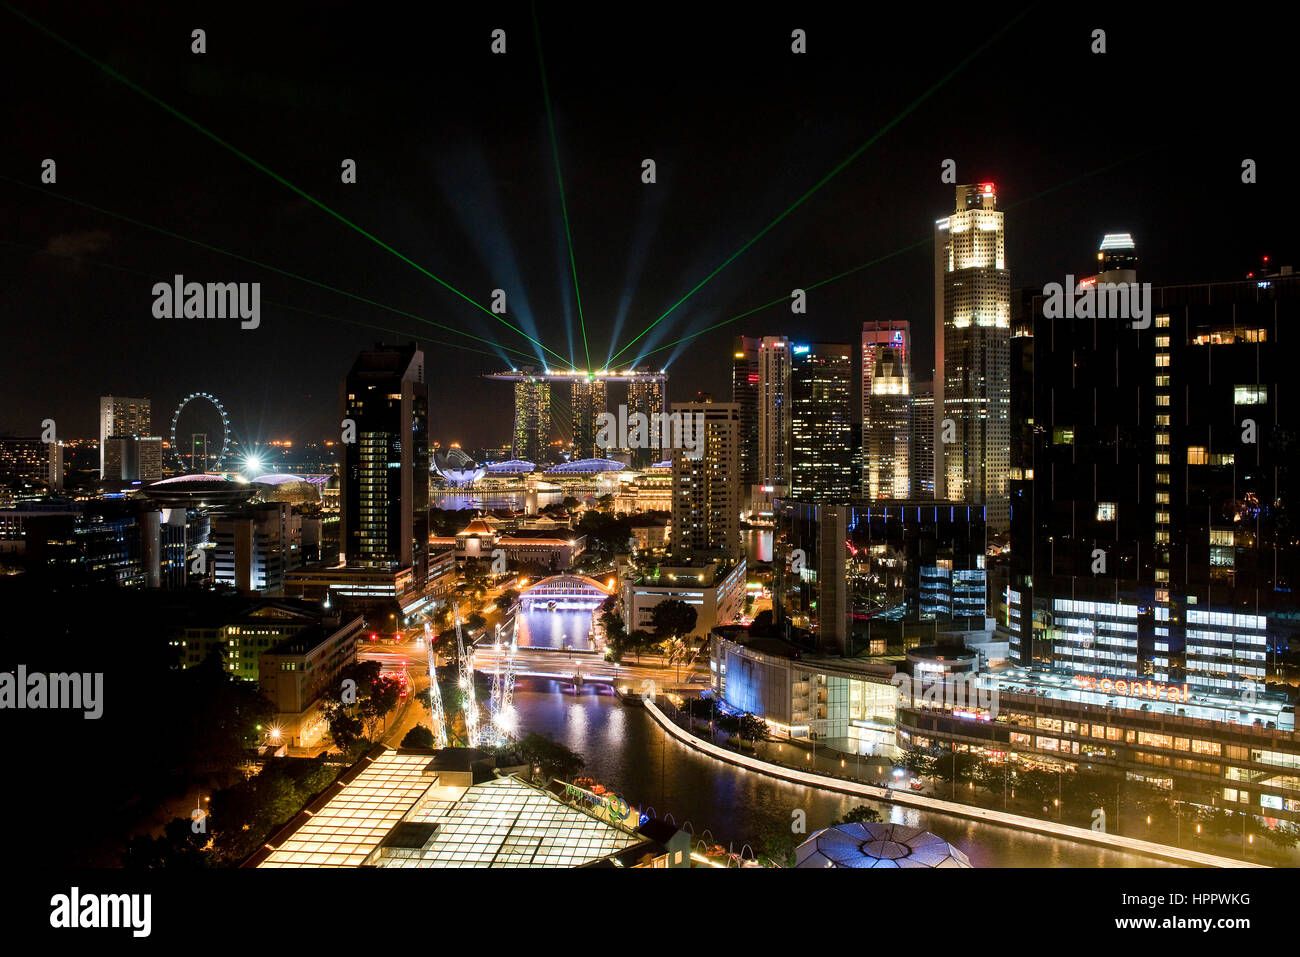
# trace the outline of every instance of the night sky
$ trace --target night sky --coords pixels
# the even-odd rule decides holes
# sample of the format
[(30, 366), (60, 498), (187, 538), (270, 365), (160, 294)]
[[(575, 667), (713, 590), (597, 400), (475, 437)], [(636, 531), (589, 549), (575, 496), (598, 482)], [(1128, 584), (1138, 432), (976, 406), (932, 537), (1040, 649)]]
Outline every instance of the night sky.
[[(955, 158), (959, 182), (996, 181), (1013, 287), (1031, 287), (1088, 272), (1103, 232), (1130, 231), (1139, 245), (1142, 279), (1160, 284), (1243, 278), (1263, 254), (1297, 266), (1292, 15), (1251, 6), (1240, 22), (1130, 14), (1121, 4), (1035, 8), (945, 82), (943, 77), (1024, 9), (983, 5), (945, 16), (930, 4), (906, 4), (898, 14), (729, 4), (583, 6), (542, 2), (538, 12), (592, 365), (626, 342), (935, 84), (942, 84), (854, 161), (628, 351), (622, 361), (932, 235), (933, 221), (951, 210), (953, 188), (939, 181), (942, 160)], [(202, 389), (223, 398), (241, 441), (314, 440), (335, 435), (339, 384), (357, 352), (379, 340), (417, 339), (426, 349), (433, 406), (432, 438), (474, 446), (508, 442), (512, 391), (479, 376), (535, 355), (537, 347), (0, 6), (0, 62), (5, 73), (0, 161), (0, 310), (5, 326), (0, 431), (32, 435), (52, 416), (62, 438), (94, 435), (99, 394), (149, 395), (158, 432), (183, 394)], [(23, 11), (479, 302), (506, 288), (512, 322), (585, 367), (529, 6), (477, 3), (421, 20), (368, 4), (129, 4), (114, 10), (18, 0)], [(670, 402), (703, 390), (728, 399), (730, 337), (738, 333), (859, 342), (861, 320), (898, 317), (914, 323), (914, 379), (926, 379), (933, 338), (932, 243), (810, 292), (807, 317), (778, 306), (648, 357), (668, 366)], [(262, 282), (262, 327), (241, 332), (237, 320), (154, 319), (151, 285), (178, 273), (193, 281)], [(156, 233), (56, 197), (68, 197), (337, 287), (523, 352), (519, 356)], [(358, 161), (357, 185), (339, 182), (344, 157)], [(39, 183), (43, 158), (57, 159), (57, 184)], [(492, 29), (507, 30), (507, 55), (490, 54)], [(807, 30), (808, 54), (790, 53), (793, 28)], [(1258, 184), (1241, 184), (1241, 161), (1258, 161)], [(1108, 53), (1090, 53), (1092, 29), (1106, 29)], [(207, 30), (207, 54), (190, 53), (193, 28)], [(641, 160), (656, 159), (658, 183), (641, 183)]]

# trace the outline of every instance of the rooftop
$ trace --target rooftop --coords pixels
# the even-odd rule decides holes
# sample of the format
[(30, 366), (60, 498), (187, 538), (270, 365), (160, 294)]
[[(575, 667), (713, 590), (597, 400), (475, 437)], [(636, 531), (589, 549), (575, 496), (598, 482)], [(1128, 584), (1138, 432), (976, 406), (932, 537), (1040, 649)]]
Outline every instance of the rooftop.
[(502, 777), (469, 786), (444, 786), (438, 772), (439, 754), (425, 749), (379, 749), (373, 751), (270, 840), (245, 866), (266, 867), (575, 867), (618, 854), (647, 841), (634, 831), (515, 777)]

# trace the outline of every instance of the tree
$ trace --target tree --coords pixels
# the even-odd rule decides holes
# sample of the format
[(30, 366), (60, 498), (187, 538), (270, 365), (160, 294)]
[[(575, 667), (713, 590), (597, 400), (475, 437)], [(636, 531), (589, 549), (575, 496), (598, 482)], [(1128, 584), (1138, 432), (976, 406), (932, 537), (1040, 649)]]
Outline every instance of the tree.
[(373, 741), (380, 722), (392, 711), (399, 701), (401, 685), (395, 677), (382, 674), (382, 665), (376, 661), (357, 661), (342, 670), (337, 684), (330, 687), (323, 697), (322, 712), (329, 726), (336, 745), (345, 752), (351, 751), (362, 739)]
[(635, 652), (638, 665), (640, 662), (640, 654), (643, 649), (647, 649), (656, 643), (656, 638), (654, 634), (648, 631), (641, 629), (634, 629), (627, 637), (627, 647)]
[(435, 748), (435, 739), (433, 731), (420, 723), (409, 730), (400, 743), (400, 747), (407, 748)]
[(524, 762), (537, 768), (543, 777), (570, 780), (578, 774), (585, 765), (585, 757), (540, 734), (530, 733), (517, 744), (517, 751)]
[(690, 650), (684, 642), (677, 638), (673, 638), (664, 643), (664, 652), (668, 665), (677, 665), (676, 676), (680, 681), (680, 669), (681, 663), (689, 654)]
[(919, 777), (929, 777), (935, 774), (936, 765), (938, 764), (937, 749), (923, 749), (914, 745), (901, 750), (896, 764), (910, 773)]
[(742, 740), (757, 741), (766, 740), (768, 732), (768, 725), (764, 719), (751, 713), (746, 713), (741, 716), (739, 731)]
[(751, 635), (756, 637), (765, 636), (770, 636), (774, 629), (774, 623), (773, 614), (771, 609), (763, 609), (754, 617), (749, 630)]
[[(694, 630), (698, 619), (698, 614), (693, 606), (676, 599), (668, 599), (651, 608), (651, 623), (656, 637), (662, 640), (672, 639), (680, 644), (680, 639)], [(675, 657), (680, 660), (680, 649), (674, 646)]]
[(832, 822), (830, 826), (834, 826), (849, 823), (875, 823), (881, 820), (878, 810), (868, 805), (863, 804), (853, 807), (840, 818)]
[(514, 589), (507, 588), (503, 590), (499, 596), (495, 599), (495, 603), (499, 610), (503, 612), (508, 612), (513, 605), (519, 600), (520, 592)]

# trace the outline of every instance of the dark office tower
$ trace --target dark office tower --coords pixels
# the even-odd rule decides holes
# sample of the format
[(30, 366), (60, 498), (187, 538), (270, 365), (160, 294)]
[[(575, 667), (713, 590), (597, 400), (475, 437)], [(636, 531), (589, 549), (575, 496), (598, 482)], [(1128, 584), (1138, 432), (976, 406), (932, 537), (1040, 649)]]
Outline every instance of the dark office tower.
[(790, 347), (790, 379), (792, 452), (791, 459), (791, 496), (806, 501), (845, 502), (853, 496), (852, 456), (853, 452), (851, 391), (853, 371), (853, 347), (849, 344), (814, 343), (809, 345), (796, 344)]
[(399, 347), (379, 346), (360, 355), (346, 378), (342, 392), (343, 418), (355, 424), (355, 442), (344, 442), (341, 476), (341, 542), (349, 566), (388, 568), (411, 566), (417, 587), (426, 585), (429, 529), (429, 403), (423, 353), (415, 343)]
[(607, 411), (607, 393), (605, 381), (592, 378), (573, 382), (571, 388), (571, 406), (573, 429), (574, 457), (578, 459), (588, 459), (596, 457), (598, 453), (596, 443), (599, 417)]
[(1012, 655), (1024, 662), (1035, 656), (1064, 671), (1130, 681), (1140, 687), (1188, 683), (1198, 703), (1231, 711), (1264, 692), (1264, 682), (1294, 631), (1294, 590), (1300, 580), (1300, 550), (1290, 517), (1300, 505), (1300, 461), (1296, 439), (1300, 402), (1284, 380), (1291, 370), (1300, 315), (1300, 278), (1287, 272), (1262, 280), (1154, 287), (1145, 317), (1087, 320), (1044, 317), (1044, 297), (1034, 299), (1033, 418), (1036, 424), (1032, 471), (1013, 533), (1011, 586), (1007, 597)]
[[(861, 425), (862, 469), (858, 478), (860, 494), (866, 497), (874, 497), (872, 490), (872, 422), (871, 405), (876, 389), (874, 381), (882, 350), (890, 350), (893, 357), (888, 369), (897, 369), (901, 365), (904, 389), (901, 395), (906, 397), (910, 375), (911, 353), (910, 324), (904, 320), (871, 320), (863, 323), (861, 361)], [(888, 431), (897, 418), (896, 409), (886, 401), (886, 417), (889, 421), (885, 427)], [(881, 389), (897, 389), (898, 381), (880, 384)], [(892, 485), (893, 474), (891, 470), (888, 484)], [(899, 497), (908, 497), (905, 490)]]
[(896, 342), (876, 346), (874, 368), (870, 378), (870, 392), (864, 404), (869, 421), (865, 436), (866, 444), (864, 448), (865, 496), (871, 499), (906, 499), (910, 489), (909, 470), (910, 386), (905, 347)]
[[(648, 422), (653, 423), (659, 420), (655, 417), (664, 415), (664, 394), (666, 382), (663, 378), (636, 379), (628, 384), (628, 418), (638, 413), (645, 415)], [(634, 467), (643, 468), (661, 461), (663, 457), (663, 450), (658, 443), (660, 434), (658, 429), (651, 429), (652, 445), (648, 448), (631, 449), (631, 463)], [(651, 370), (643, 370), (647, 376), (652, 375)]]
[(936, 223), (935, 300), (936, 360), (935, 386), (936, 450), (936, 498), (985, 506), (990, 535), (1005, 531), (1009, 524), (1008, 488), (1010, 287), (1004, 249), (1003, 213), (997, 211), (994, 185), (988, 184), (957, 186), (955, 212)]
[(759, 455), (760, 339), (754, 337), (738, 336), (733, 341), (732, 388), (731, 400), (740, 408), (740, 481), (743, 497), (747, 497), (751, 487), (760, 483), (759, 466)]
[(515, 407), (512, 437), (512, 458), (543, 464), (549, 457), (549, 450), (551, 423), (551, 384), (546, 378), (523, 378), (514, 383), (515, 397)]
[(931, 500), (935, 498), (934, 447), (934, 395), (932, 382), (913, 383), (909, 406), (910, 425), (909, 466), (910, 497), (915, 500)]

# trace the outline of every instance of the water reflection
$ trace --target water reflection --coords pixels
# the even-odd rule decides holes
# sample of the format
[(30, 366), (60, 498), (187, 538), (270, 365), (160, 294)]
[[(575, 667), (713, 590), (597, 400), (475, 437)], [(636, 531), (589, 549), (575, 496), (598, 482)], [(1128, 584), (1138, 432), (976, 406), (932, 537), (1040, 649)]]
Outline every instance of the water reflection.
[(773, 533), (772, 529), (743, 529), (741, 533), (742, 543), (745, 553), (747, 567), (752, 569), (757, 562), (771, 563), (772, 559)]
[(592, 610), (559, 609), (548, 612), (546, 603), (535, 603), (529, 610), (519, 612), (519, 645), (527, 647), (580, 650), (588, 650), (591, 646), (588, 636), (592, 622)]
[[(525, 492), (498, 491), (470, 492), (443, 490), (434, 490), (431, 495), (431, 503), (433, 507), (451, 511), (472, 508), (493, 510), (498, 509), (522, 509), (525, 504)], [(549, 505), (563, 503), (563, 493), (558, 491), (543, 491), (537, 493), (537, 504), (539, 509)]]
[[(642, 710), (623, 707), (607, 686), (584, 685), (575, 695), (571, 685), (540, 679), (521, 679), (515, 697), (522, 732), (540, 732), (583, 754), (587, 763), (584, 773), (642, 808), (653, 807), (660, 816), (670, 814), (680, 827), (687, 821), (696, 835), (708, 828), (717, 842), (756, 845), (766, 831), (789, 831), (795, 810), (806, 811), (808, 832), (827, 825), (855, 805), (874, 802), (774, 779), (709, 758), (671, 738)], [(966, 853), (977, 867), (1118, 867), (1173, 866), (1153, 858), (1034, 835), (966, 819), (885, 804), (876, 805), (883, 819), (930, 829)]]

